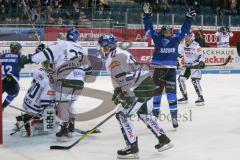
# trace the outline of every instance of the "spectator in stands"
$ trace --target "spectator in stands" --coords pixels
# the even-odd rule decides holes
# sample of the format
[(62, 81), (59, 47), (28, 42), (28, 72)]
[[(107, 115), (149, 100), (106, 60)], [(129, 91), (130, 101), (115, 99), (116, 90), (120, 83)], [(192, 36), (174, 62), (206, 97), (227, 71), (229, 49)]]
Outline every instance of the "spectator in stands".
[(65, 26), (64, 22), (62, 17), (58, 17), (57, 21), (57, 25), (61, 26), (61, 27)]
[(161, 7), (161, 11), (162, 11), (164, 15), (168, 12), (170, 11), (170, 6), (168, 2), (168, 0), (162, 0)]
[(73, 7), (73, 9), (71, 15), (72, 18), (77, 19), (80, 15), (80, 5), (78, 1), (74, 1), (72, 5)]
[(106, 11), (109, 11), (110, 10), (110, 6), (108, 0), (100, 0), (99, 3), (100, 10), (101, 10), (104, 15), (105, 10)]
[(78, 25), (82, 25), (83, 23), (81, 15), (78, 19), (77, 24)]
[(63, 5), (63, 1), (61, 0), (52, 0), (52, 4), (53, 8), (61, 8)]
[(55, 24), (55, 22), (54, 18), (48, 15), (47, 22), (47, 23), (51, 25)]
[(0, 9), (0, 19), (1, 21), (5, 21), (7, 14), (6, 9), (4, 4), (1, 4)]
[(75, 26), (74, 21), (75, 20), (71, 19), (69, 20), (68, 21), (68, 27), (74, 27)]
[(230, 4), (231, 14), (236, 15), (237, 13), (237, 0), (229, 0)]

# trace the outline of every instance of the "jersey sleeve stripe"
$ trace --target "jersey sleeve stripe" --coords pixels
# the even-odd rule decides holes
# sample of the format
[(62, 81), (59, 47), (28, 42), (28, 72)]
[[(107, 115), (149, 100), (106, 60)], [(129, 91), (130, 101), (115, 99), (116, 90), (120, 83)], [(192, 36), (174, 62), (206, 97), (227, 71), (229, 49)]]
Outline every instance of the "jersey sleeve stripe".
[(43, 50), (43, 52), (45, 56), (47, 59), (47, 60), (51, 61), (49, 56), (46, 50)]
[[(29, 105), (24, 101), (24, 104), (30, 109), (36, 112), (40, 112), (43, 111), (43, 108), (41, 109), (34, 108)], [(35, 105), (34, 106), (35, 108)]]
[(50, 48), (46, 48), (46, 49), (49, 53), (52, 59), (52, 63), (54, 60), (54, 58), (53, 53)]

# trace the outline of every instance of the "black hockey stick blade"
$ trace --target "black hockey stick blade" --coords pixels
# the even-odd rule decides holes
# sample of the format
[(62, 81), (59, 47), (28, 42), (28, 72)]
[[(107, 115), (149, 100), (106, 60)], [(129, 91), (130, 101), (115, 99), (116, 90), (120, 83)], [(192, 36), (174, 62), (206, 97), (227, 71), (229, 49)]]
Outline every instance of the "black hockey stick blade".
[(224, 63), (220, 64), (212, 65), (205, 65), (206, 67), (213, 66), (223, 66), (227, 65), (230, 61), (231, 60), (231, 56), (229, 54), (229, 56)]
[(70, 149), (78, 143), (84, 139), (97, 130), (97, 128), (101, 126), (102, 125), (116, 114), (115, 112), (113, 113), (106, 118), (98, 124), (92, 129), (83, 135), (77, 140), (72, 144), (68, 146), (50, 146), (50, 149), (61, 150), (68, 150)]

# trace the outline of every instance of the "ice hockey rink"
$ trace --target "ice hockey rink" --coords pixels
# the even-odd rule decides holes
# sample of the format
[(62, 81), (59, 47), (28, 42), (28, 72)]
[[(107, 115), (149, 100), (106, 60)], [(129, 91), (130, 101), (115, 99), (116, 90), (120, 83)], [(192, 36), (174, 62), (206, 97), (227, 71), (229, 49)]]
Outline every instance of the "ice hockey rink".
[[(190, 80), (187, 83), (189, 98), (189, 103), (184, 105), (179, 105), (179, 111), (180, 115), (184, 115), (179, 122), (180, 126), (177, 131), (173, 130), (171, 122), (166, 120), (161, 122), (161, 125), (171, 139), (175, 147), (169, 150), (160, 153), (155, 150), (154, 145), (158, 142), (152, 134), (141, 121), (135, 120), (137, 134), (139, 137), (140, 160), (145, 160), (210, 160), (240, 160), (240, 125), (239, 121), (240, 113), (240, 103), (239, 99), (240, 91), (240, 74), (204, 74), (201, 82), (204, 93), (204, 97), (206, 102), (205, 106), (195, 106), (194, 102), (197, 98), (196, 94)], [(49, 145), (66, 145), (70, 144), (80, 136), (77, 132), (70, 141), (65, 143), (57, 142), (54, 134), (27, 138), (19, 135), (10, 136), (10, 134), (15, 122), (15, 117), (21, 113), (11, 108), (7, 108), (4, 113), (3, 125), (4, 137), (4, 143), (0, 148), (0, 160), (92, 160), (111, 160), (116, 159), (116, 151), (125, 147), (125, 143), (121, 134), (119, 124), (114, 117), (99, 128), (103, 133), (91, 135), (85, 139), (68, 151), (59, 151), (49, 149)], [(78, 109), (79, 113), (91, 110), (98, 106), (101, 100), (87, 97), (79, 97)], [(90, 84), (86, 84), (87, 87), (112, 92), (112, 88), (109, 76), (100, 76), (95, 83)], [(21, 107), (24, 96), (31, 82), (31, 78), (22, 78), (20, 82), (21, 86), (21, 90), (19, 95), (12, 104), (18, 107)], [(77, 122), (76, 128), (85, 130), (90, 129), (114, 111), (112, 111), (99, 118), (89, 121)], [(165, 114), (170, 114), (165, 96), (163, 101), (162, 110)]]

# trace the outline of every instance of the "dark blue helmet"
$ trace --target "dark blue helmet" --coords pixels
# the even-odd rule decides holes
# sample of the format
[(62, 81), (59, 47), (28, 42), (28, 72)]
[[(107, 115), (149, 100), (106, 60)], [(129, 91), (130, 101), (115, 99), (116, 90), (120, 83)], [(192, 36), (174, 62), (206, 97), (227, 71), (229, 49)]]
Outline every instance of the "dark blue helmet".
[(18, 53), (19, 51), (22, 47), (22, 45), (20, 43), (16, 42), (11, 42), (10, 45), (10, 52), (13, 53)]
[(67, 33), (67, 40), (75, 42), (79, 39), (80, 33), (76, 28), (72, 28), (68, 30)]
[(98, 40), (99, 45), (102, 46), (107, 46), (111, 49), (109, 50), (114, 50), (117, 46), (117, 38), (112, 34), (104, 34), (106, 35), (101, 35)]

